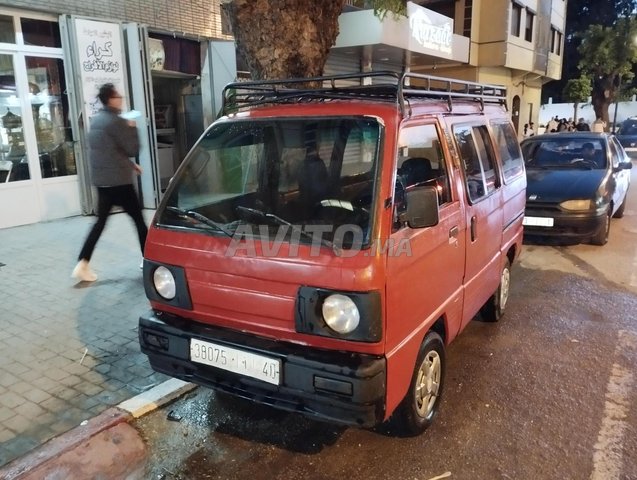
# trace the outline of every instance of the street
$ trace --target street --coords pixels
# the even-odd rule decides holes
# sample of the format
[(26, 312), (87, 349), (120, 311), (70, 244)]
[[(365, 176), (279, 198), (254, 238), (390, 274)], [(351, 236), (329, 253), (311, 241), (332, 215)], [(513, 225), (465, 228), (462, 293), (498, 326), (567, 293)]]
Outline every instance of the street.
[(447, 373), (442, 405), (433, 426), (418, 438), (400, 438), (381, 428), (374, 431), (340, 427), (224, 398), (218, 399), (212, 391), (200, 387), (179, 401), (138, 420), (135, 425), (149, 447), (146, 477), (157, 479), (320, 479), (347, 478), (351, 480), (452, 478), (457, 480), (506, 479), (556, 479), (625, 480), (637, 478), (637, 389), (634, 379), (637, 351), (637, 196), (634, 182), (624, 218), (612, 220), (609, 244), (603, 247), (585, 245), (559, 246), (528, 244), (513, 271), (513, 285), (506, 316), (497, 324), (474, 320), (447, 349)]

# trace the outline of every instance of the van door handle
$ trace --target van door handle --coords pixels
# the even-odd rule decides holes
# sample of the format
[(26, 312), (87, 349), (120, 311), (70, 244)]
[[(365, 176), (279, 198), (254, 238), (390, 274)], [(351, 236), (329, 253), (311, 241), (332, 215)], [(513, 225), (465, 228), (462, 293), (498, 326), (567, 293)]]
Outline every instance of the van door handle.
[(471, 223), (470, 227), (471, 233), (471, 240), (472, 242), (476, 240), (477, 236), (477, 217), (472, 215), (471, 219)]

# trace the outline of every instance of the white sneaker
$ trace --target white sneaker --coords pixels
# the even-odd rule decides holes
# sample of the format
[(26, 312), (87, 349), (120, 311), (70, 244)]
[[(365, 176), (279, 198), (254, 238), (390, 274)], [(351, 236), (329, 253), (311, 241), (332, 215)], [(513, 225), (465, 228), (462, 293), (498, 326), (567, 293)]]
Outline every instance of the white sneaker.
[(141, 262), (139, 266), (140, 269), (143, 269), (144, 263), (144, 257), (142, 257), (141, 260)]
[(71, 276), (82, 281), (91, 282), (97, 280), (97, 275), (92, 270), (89, 266), (89, 262), (85, 260), (80, 260), (74, 269)]

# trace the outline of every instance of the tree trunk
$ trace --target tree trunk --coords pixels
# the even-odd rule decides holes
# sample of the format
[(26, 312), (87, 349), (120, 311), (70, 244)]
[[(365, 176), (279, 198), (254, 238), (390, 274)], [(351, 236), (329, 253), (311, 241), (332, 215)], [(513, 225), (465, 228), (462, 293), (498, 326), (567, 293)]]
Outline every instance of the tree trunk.
[(618, 92), (618, 76), (614, 74), (593, 78), (592, 99), (592, 105), (593, 105), (596, 117), (602, 118), (606, 125), (606, 131), (608, 131), (610, 125), (609, 118), (609, 105), (614, 102)]
[(239, 52), (247, 63), (254, 80), (268, 79), (305, 78), (322, 75), (328, 54), (338, 34), (338, 19), (344, 4), (344, 0), (233, 0), (225, 5)]
[(578, 110), (579, 104), (578, 102), (574, 102), (574, 114), (573, 118), (575, 123), (577, 123), (578, 119)]

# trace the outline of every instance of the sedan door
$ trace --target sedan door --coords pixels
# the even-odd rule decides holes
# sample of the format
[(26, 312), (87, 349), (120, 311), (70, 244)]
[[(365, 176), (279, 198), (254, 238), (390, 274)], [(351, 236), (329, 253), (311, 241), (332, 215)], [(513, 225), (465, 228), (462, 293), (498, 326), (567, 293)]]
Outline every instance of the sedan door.
[(619, 209), (624, 200), (627, 193), (630, 182), (630, 178), (631, 172), (627, 169), (619, 169), (621, 164), (631, 161), (615, 137), (609, 137), (609, 143), (611, 155), (611, 167), (613, 170), (612, 176), (614, 177), (615, 188), (613, 194), (613, 202), (614, 208), (613, 214), (618, 209)]

